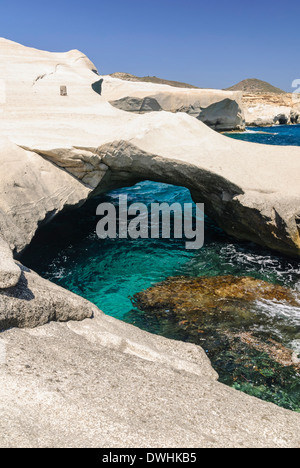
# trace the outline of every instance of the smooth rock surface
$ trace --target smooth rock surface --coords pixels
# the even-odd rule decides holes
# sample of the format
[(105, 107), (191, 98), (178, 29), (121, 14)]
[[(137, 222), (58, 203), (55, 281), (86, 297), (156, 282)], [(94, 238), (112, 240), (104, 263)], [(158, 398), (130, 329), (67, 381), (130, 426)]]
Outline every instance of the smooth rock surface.
[(108, 76), (103, 76), (102, 96), (111, 103), (114, 107), (128, 112), (143, 113), (163, 110), (171, 112), (185, 112), (203, 122), (213, 129), (218, 131), (241, 130), (245, 128), (245, 125), (241, 102), (242, 93), (209, 89), (201, 89), (179, 88), (162, 84), (128, 81)]
[(5, 288), (9, 288), (15, 286), (18, 282), (20, 278), (21, 274), (21, 270), (15, 262), (13, 258), (12, 252), (10, 248), (7, 243), (0, 238), (0, 290)]
[[(24, 160), (32, 153), (31, 169), (38, 174), (46, 174), (39, 167), (39, 160), (46, 164), (48, 158), (53, 164), (55, 176), (50, 184), (46, 183), (48, 192), (41, 200), (50, 200), (53, 215), (65, 206), (77, 205), (94, 190), (93, 195), (110, 189), (129, 185), (144, 179), (148, 179), (185, 186), (191, 190), (194, 200), (205, 203), (206, 212), (228, 233), (239, 239), (249, 240), (293, 256), (300, 256), (300, 190), (297, 176), (300, 168), (300, 149), (295, 147), (288, 148), (253, 144), (230, 139), (213, 131), (201, 122), (184, 113), (155, 112), (139, 115), (118, 110), (113, 107), (93, 89), (93, 84), (99, 80), (90, 61), (77, 51), (61, 54), (53, 54), (28, 48), (2, 39), (0, 43), (0, 79), (5, 85), (5, 99), (0, 116), (0, 136), (4, 136), (27, 151)], [(39, 223), (29, 224), (25, 218), (18, 216), (18, 225), (15, 230), (4, 224), (8, 221), (6, 215), (0, 223), (0, 235), (20, 251), (29, 243)], [(8, 190), (7, 196), (12, 197), (21, 212), (25, 211), (23, 194), (15, 190)], [(34, 217), (44, 221), (49, 209), (42, 208), (43, 213)], [(67, 86), (67, 96), (60, 96), (60, 86)], [(12, 150), (9, 156), (12, 169), (15, 165)], [(39, 183), (35, 183), (32, 192), (33, 201)], [(4, 192), (5, 183), (0, 178), (0, 190)], [(59, 190), (67, 192), (63, 195), (56, 195)], [(62, 183), (61, 177), (65, 177), (67, 183)], [(58, 167), (66, 169), (57, 173)], [(74, 176), (70, 179), (65, 171)], [(22, 74), (22, 84), (18, 82)], [(26, 203), (33, 202), (29, 197)]]
[(250, 107), (245, 107), (245, 113), (246, 125), (253, 127), (267, 127), (275, 125), (287, 125), (300, 122), (300, 113), (294, 111), (291, 107), (283, 106), (277, 106), (266, 104), (261, 104), (256, 106)]
[(76, 206), (84, 202), (91, 190), (68, 173), (33, 152), (26, 151), (0, 136), (0, 165), (5, 169), (0, 172), (0, 237), (6, 240), (12, 250), (17, 254), (23, 251), (30, 242), (39, 226), (48, 221), (67, 206)]
[(35, 327), (46, 324), (50, 321), (57, 321), (80, 320), (92, 317), (97, 308), (87, 301), (80, 297), (42, 278), (32, 271), (18, 263), (18, 271), (21, 276), (16, 286), (4, 289), (0, 289), (0, 331), (15, 327)]
[(1, 346), (6, 352), (6, 364), (0, 365), (1, 380), (0, 395), (0, 447), (83, 447), (108, 448), (141, 447), (150, 448), (163, 447), (235, 447), (300, 447), (299, 433), (300, 415), (260, 401), (218, 383), (203, 350), (193, 345), (169, 340), (143, 332), (131, 326), (102, 315), (97, 315), (95, 319), (77, 323), (60, 324), (54, 323), (32, 330), (10, 330), (1, 334)]

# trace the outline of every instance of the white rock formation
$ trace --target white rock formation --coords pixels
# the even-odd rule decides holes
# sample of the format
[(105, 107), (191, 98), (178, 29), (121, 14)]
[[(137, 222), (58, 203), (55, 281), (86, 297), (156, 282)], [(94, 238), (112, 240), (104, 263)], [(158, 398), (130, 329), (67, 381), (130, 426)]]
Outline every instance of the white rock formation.
[(42, 278), (37, 274), (18, 263), (12, 265), (14, 265), (20, 278), (16, 285), (0, 289), (0, 330), (9, 329), (13, 327), (23, 328), (28, 327), (32, 328), (53, 321), (58, 321), (65, 322), (71, 320), (82, 320), (86, 318), (92, 318), (94, 313), (99, 309), (86, 300)]
[(244, 112), (246, 124), (248, 126), (261, 126), (261, 127), (277, 125), (279, 124), (284, 125), (294, 124), (300, 122), (300, 109), (295, 110), (295, 109), (288, 106), (277, 106), (265, 103), (249, 107), (244, 106)]
[[(300, 255), (299, 215), (299, 184), (296, 176), (299, 172), (300, 148), (273, 147), (236, 141), (216, 133), (200, 122), (184, 113), (154, 112), (142, 115), (121, 111), (113, 107), (93, 89), (99, 81), (93, 64), (77, 50), (64, 54), (52, 54), (27, 48), (5, 40), (0, 40), (0, 78), (6, 89), (6, 99), (0, 114), (0, 135), (26, 150), (27, 159), (32, 152), (32, 166), (36, 167), (37, 174), (46, 172), (38, 169), (38, 164), (53, 162), (59, 188), (52, 182), (44, 200), (52, 200), (49, 207), (44, 207), (42, 213), (27, 214), (25, 220), (18, 220), (18, 229), (24, 232), (23, 241), (11, 239), (11, 229), (0, 226), (3, 237), (19, 251), (29, 242), (39, 223), (66, 205), (78, 204), (92, 189), (96, 193), (144, 179), (150, 179), (186, 186), (191, 190), (195, 200), (205, 203), (207, 213), (229, 233), (238, 238), (253, 241), (291, 255)], [(12, 198), (22, 207), (24, 193), (16, 191), (11, 183), (5, 197)], [(63, 168), (74, 177), (58, 176), (57, 167)], [(56, 202), (57, 191), (68, 186), (67, 193)], [(61, 85), (67, 87), (67, 96), (60, 96)], [(61, 182), (59, 177), (65, 177), (65, 182)], [(46, 184), (48, 176), (44, 178)]]
[(271, 126), (281, 124), (295, 124), (300, 123), (300, 101), (299, 94), (292, 93), (244, 93), (243, 96), (242, 105), (244, 112), (246, 124), (248, 126)]
[(138, 113), (143, 113), (162, 110), (172, 112), (185, 112), (203, 122), (212, 128), (219, 131), (242, 130), (245, 128), (245, 123), (242, 108), (242, 92), (225, 91), (210, 89), (201, 89), (179, 88), (167, 85), (161, 84), (128, 81), (108, 76), (103, 76), (103, 83), (101, 91), (102, 96), (113, 105), (122, 110)]
[[(80, 205), (88, 196), (143, 179), (150, 179), (187, 186), (197, 201), (205, 202), (207, 213), (229, 232), (237, 237), (254, 241), (294, 255), (300, 255), (299, 218), (299, 190), (300, 148), (269, 147), (235, 141), (216, 133), (185, 113), (172, 114), (164, 111), (138, 115), (116, 109), (97, 93), (101, 85), (93, 64), (77, 50), (60, 55), (39, 51), (0, 39), (0, 230), (1, 244), (0, 281), (0, 294), (2, 329), (14, 325), (35, 326), (51, 320), (81, 319), (94, 313), (97, 318), (80, 323), (52, 324), (32, 330), (11, 329), (1, 334), (1, 349), (5, 349), (6, 361), (0, 359), (0, 447), (98, 446), (233, 447), (251, 446), (280, 447), (299, 446), (299, 416), (232, 390), (216, 382), (216, 376), (202, 350), (194, 346), (153, 336), (104, 316), (84, 301), (58, 289), (12, 261), (7, 245), (17, 254), (23, 251), (40, 225), (48, 221), (61, 210)], [(21, 279), (15, 287), (19, 272), (21, 268)]]
[(13, 255), (11, 250), (8, 244), (0, 237), (0, 290), (3, 289), (13, 287), (17, 285), (19, 281), (21, 275), (21, 271), (19, 267), (15, 263), (13, 259)]
[(202, 349), (194, 345), (151, 335), (112, 318), (97, 314), (94, 319), (78, 323), (70, 322), (66, 324), (53, 323), (31, 330), (12, 329), (1, 334), (0, 346), (6, 348), (6, 365), (0, 365), (0, 447), (35, 447), (154, 448), (186, 447), (191, 448), (247, 448), (300, 448), (299, 428), (300, 415), (285, 410), (236, 391), (217, 382), (217, 377)]

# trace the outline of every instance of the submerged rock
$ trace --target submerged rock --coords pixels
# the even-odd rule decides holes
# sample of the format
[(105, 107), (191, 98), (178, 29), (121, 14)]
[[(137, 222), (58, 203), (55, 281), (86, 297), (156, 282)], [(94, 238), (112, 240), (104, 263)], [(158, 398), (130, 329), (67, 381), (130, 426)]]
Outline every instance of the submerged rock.
[(274, 340), (270, 338), (265, 343), (260, 340), (251, 333), (245, 332), (235, 336), (238, 338), (244, 343), (248, 344), (251, 347), (259, 350), (259, 351), (267, 353), (275, 361), (283, 366), (291, 366), (296, 367), (300, 369), (300, 360), (296, 353), (292, 350), (287, 348)]
[(179, 277), (171, 278), (135, 295), (133, 299), (134, 305), (140, 309), (140, 314), (135, 313), (137, 325), (147, 324), (147, 329), (170, 338), (186, 341), (201, 345), (206, 351), (222, 382), (255, 396), (293, 410), (300, 411), (299, 397), (300, 389), (299, 377), (300, 367), (299, 355), (288, 346), (298, 335), (297, 327), (279, 319), (275, 314), (267, 315), (261, 312), (262, 302), (272, 308), (284, 303), (288, 307), (300, 307), (300, 295), (292, 290), (249, 277), (220, 276), (216, 277), (191, 278)]
[(185, 311), (190, 314), (209, 311), (211, 309), (224, 310), (229, 311), (232, 307), (236, 309), (236, 302), (252, 302), (259, 299), (280, 301), (285, 301), (291, 305), (300, 307), (300, 296), (288, 289), (281, 286), (268, 283), (264, 281), (248, 277), (236, 277), (228, 275), (226, 276), (190, 278), (186, 277), (177, 277), (171, 278), (145, 291), (139, 293), (134, 296), (134, 301), (137, 306), (143, 310), (156, 309), (163, 309), (166, 307), (176, 313), (182, 314)]

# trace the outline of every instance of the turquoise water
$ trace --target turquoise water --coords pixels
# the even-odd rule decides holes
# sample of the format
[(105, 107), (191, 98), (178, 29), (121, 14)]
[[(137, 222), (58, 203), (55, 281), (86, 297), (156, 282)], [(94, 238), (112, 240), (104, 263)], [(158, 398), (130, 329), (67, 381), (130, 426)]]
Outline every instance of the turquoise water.
[[(250, 276), (296, 289), (300, 289), (300, 269), (299, 262), (246, 242), (239, 242), (228, 236), (216, 226), (214, 222), (206, 218), (205, 227), (205, 247), (198, 251), (189, 251), (185, 249), (185, 240), (157, 240), (146, 239), (132, 240), (128, 239), (100, 240), (95, 231), (98, 218), (95, 214), (99, 202), (111, 202), (117, 205), (119, 194), (127, 194), (129, 203), (139, 201), (149, 205), (154, 202), (182, 203), (192, 203), (189, 191), (184, 188), (146, 181), (133, 187), (111, 192), (96, 199), (88, 201), (81, 209), (60, 215), (49, 225), (39, 231), (31, 245), (22, 258), (23, 263), (43, 276), (91, 301), (107, 314), (132, 323), (150, 331), (171, 337), (200, 343), (188, 334), (184, 335), (173, 326), (168, 329), (145, 318), (143, 312), (134, 308), (131, 301), (133, 295), (171, 276), (205, 276), (225, 275)], [(278, 383), (269, 385), (267, 381), (256, 383), (250, 380), (245, 387), (242, 380), (232, 378), (232, 369), (225, 374), (221, 372), (226, 366), (210, 354), (208, 345), (207, 351), (223, 382), (264, 399), (294, 410), (300, 410), (300, 389), (293, 373)], [(261, 313), (269, 324), (269, 335), (296, 352), (300, 352), (300, 310), (295, 308), (285, 309), (282, 305), (264, 304), (261, 308)], [(244, 133), (229, 135), (233, 138), (270, 144), (291, 145), (300, 145), (300, 126), (281, 126), (271, 128), (249, 129)], [(278, 396), (278, 392), (282, 392), (282, 396)], [(269, 134), (257, 133), (261, 131)]]
[(183, 188), (146, 181), (133, 187), (116, 191), (88, 202), (81, 209), (58, 216), (52, 223), (41, 230), (22, 258), (23, 263), (45, 277), (93, 302), (107, 314), (123, 319), (132, 308), (130, 297), (136, 293), (153, 285), (171, 276), (184, 275), (192, 276), (217, 275), (247, 275), (288, 286), (295, 287), (300, 279), (300, 269), (297, 261), (276, 254), (247, 242), (238, 242), (228, 236), (209, 219), (205, 220), (205, 247), (197, 251), (185, 249), (185, 240), (145, 239), (114, 239), (100, 240), (95, 231), (96, 225), (99, 218), (95, 215), (98, 204), (104, 202), (111, 202), (118, 206), (119, 194), (127, 194), (129, 203), (140, 201), (149, 205), (154, 201), (192, 203), (189, 191)]
[[(37, 235), (32, 245), (25, 254), (22, 260), (26, 265), (39, 272), (43, 276), (92, 301), (107, 314), (122, 319), (132, 308), (130, 297), (137, 292), (150, 286), (172, 275), (180, 274), (186, 268), (186, 264), (194, 258), (194, 252), (185, 250), (185, 240), (117, 239), (100, 240), (97, 236), (95, 230), (97, 222), (100, 218), (95, 216), (97, 205), (103, 202), (113, 202), (117, 207), (120, 193), (128, 195), (128, 204), (139, 201), (149, 205), (154, 202), (161, 202), (165, 201), (187, 203), (192, 201), (188, 190), (163, 184), (148, 182), (143, 182), (132, 188), (119, 190), (90, 201), (79, 210), (58, 217)], [(213, 230), (209, 237), (215, 235)]]

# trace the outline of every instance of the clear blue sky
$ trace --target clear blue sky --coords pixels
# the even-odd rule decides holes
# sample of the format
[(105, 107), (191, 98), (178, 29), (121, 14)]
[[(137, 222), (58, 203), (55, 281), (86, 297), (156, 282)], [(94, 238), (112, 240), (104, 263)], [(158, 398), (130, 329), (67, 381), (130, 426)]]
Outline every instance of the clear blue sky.
[(76, 48), (86, 53), (96, 65), (102, 74), (122, 71), (140, 75), (154, 75), (164, 78), (188, 82), (203, 87), (224, 88), (246, 78), (260, 78), (291, 92), (292, 80), (300, 78), (300, 1), (263, 0), (250, 2), (243, 0), (222, 0), (74, 0), (70, 1), (58, 0), (0, 0), (0, 36), (34, 47), (54, 51), (64, 51)]

